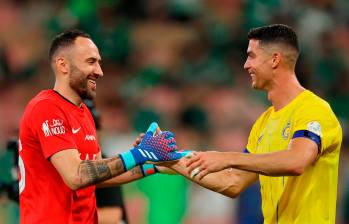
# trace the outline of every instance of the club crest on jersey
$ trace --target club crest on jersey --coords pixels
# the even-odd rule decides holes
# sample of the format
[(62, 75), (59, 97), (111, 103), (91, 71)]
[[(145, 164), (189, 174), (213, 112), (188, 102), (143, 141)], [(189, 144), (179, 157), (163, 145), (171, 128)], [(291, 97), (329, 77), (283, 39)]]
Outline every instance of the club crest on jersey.
[(45, 136), (46, 137), (50, 136), (57, 135), (65, 134), (65, 128), (63, 124), (63, 120), (59, 119), (52, 119), (52, 120), (50, 123), (47, 119), (46, 121), (42, 123), (42, 130)]
[(315, 121), (312, 121), (308, 123), (307, 126), (307, 130), (314, 133), (315, 134), (319, 135), (317, 136), (322, 136), (321, 126), (319, 122)]
[(285, 140), (287, 140), (290, 134), (290, 130), (291, 126), (290, 127), (290, 122), (289, 120), (284, 128), (283, 127), (282, 134), (282, 138)]

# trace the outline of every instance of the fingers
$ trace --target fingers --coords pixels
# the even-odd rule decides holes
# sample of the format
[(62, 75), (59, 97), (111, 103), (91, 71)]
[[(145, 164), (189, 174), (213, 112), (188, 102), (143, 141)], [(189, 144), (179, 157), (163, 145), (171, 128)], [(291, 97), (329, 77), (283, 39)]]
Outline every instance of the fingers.
[[(196, 168), (191, 166), (193, 165), (192, 164), (198, 161), (199, 159), (200, 161), (199, 153), (195, 153), (189, 158), (188, 159), (186, 163), (186, 167), (191, 167), (193, 168), (192, 169)], [(192, 171), (191, 169), (190, 171)]]
[(157, 129), (161, 130), (160, 129), (157, 123), (156, 122), (152, 122), (147, 130), (146, 134), (149, 135), (155, 136), (154, 135), (156, 132), (157, 134)]
[(159, 126), (158, 126), (156, 130), (156, 135), (163, 133), (162, 132)]
[(187, 165), (188, 171), (189, 174), (191, 174), (195, 168), (196, 169), (198, 166), (199, 168), (202, 164), (202, 161), (198, 159), (197, 159), (188, 166)]
[(176, 150), (177, 146), (176, 147), (176, 148), (170, 152), (169, 153), (171, 160), (175, 161), (180, 159), (185, 158), (183, 157), (190, 158), (193, 154), (194, 152), (190, 150), (184, 150), (180, 151)]
[(174, 134), (172, 132), (168, 131), (165, 131), (160, 134), (163, 135), (165, 139), (167, 139), (174, 138)]
[(178, 149), (175, 138), (174, 139), (174, 134), (172, 132), (168, 131), (165, 131), (160, 134), (162, 135), (158, 137), (160, 138), (164, 138), (166, 143), (170, 148), (167, 150), (165, 151), (177, 151)]
[(185, 157), (189, 159), (190, 158), (194, 155), (195, 155), (195, 152), (190, 150), (181, 150), (176, 153), (178, 153), (182, 154), (182, 157)]
[(197, 179), (200, 180), (206, 176), (208, 173), (209, 175), (209, 171), (206, 169), (202, 170), (200, 170), (198, 174), (196, 176)]
[(172, 151), (174, 152), (170, 152), (169, 154), (171, 161), (175, 161), (180, 159), (184, 157), (184, 154), (176, 152), (177, 151)]
[(175, 139), (172, 137), (168, 139), (167, 142), (167, 143), (171, 149), (171, 151), (177, 151), (178, 149)]
[(134, 147), (138, 146), (144, 137), (146, 135), (143, 133), (141, 133), (138, 138), (137, 138), (133, 144)]
[(191, 173), (190, 171), (190, 177), (193, 178), (197, 175), (198, 175), (198, 174), (200, 171), (200, 167), (196, 167)]
[(188, 172), (191, 178), (195, 178), (199, 180), (200, 180), (205, 176), (210, 173), (209, 169), (205, 167), (205, 165), (199, 160), (191, 164), (189, 168), (188, 167)]
[(204, 167), (207, 167), (204, 165), (199, 152), (194, 152), (196, 153), (191, 153), (191, 156), (186, 158), (188, 158), (186, 165), (188, 169), (187, 171), (191, 178), (198, 178), (199, 180), (201, 179), (208, 174), (208, 170)]

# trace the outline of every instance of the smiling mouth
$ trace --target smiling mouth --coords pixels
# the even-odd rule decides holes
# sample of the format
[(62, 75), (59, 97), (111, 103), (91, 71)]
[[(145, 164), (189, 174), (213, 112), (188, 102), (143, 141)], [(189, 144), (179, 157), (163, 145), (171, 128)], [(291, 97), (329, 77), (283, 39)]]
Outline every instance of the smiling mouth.
[(251, 78), (255, 78), (255, 74), (253, 73), (249, 73), (249, 74)]
[(88, 80), (88, 81), (93, 84), (96, 84), (96, 81), (91, 79)]
[(91, 87), (94, 91), (96, 88), (96, 80), (90, 79), (88, 79), (88, 84), (89, 82)]

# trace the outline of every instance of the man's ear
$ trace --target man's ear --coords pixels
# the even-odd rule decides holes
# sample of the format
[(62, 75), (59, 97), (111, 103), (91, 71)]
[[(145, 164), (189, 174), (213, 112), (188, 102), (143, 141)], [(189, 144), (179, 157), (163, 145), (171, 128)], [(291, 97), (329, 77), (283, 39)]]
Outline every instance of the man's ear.
[(57, 71), (58, 71), (63, 74), (68, 74), (70, 70), (70, 68), (69, 63), (67, 59), (63, 57), (57, 57), (55, 60), (55, 64)]
[(276, 52), (274, 54), (273, 52), (272, 61), (272, 68), (274, 68), (278, 67), (281, 61), (281, 59), (282, 55), (280, 53)]

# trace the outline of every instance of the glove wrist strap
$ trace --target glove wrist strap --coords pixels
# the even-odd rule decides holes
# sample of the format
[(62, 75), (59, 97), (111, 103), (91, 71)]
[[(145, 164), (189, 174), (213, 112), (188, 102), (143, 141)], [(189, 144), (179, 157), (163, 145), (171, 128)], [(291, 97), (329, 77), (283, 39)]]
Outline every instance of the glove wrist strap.
[(127, 171), (133, 168), (137, 165), (133, 155), (131, 152), (131, 150), (124, 152), (120, 154), (120, 157), (124, 166), (125, 170), (126, 171)]

